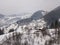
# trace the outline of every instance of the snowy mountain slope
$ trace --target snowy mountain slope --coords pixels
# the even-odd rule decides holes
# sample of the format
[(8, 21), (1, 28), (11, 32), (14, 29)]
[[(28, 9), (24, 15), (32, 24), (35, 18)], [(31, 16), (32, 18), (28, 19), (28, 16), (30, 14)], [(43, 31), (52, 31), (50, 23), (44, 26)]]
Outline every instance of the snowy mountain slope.
[(33, 13), (31, 17), (24, 19), (17, 21), (18, 25), (24, 25), (28, 24), (34, 20), (37, 20), (43, 17), (45, 14), (44, 15), (41, 13), (46, 11), (40, 10), (38, 11), (37, 11), (34, 13)]
[[(4, 38), (2, 38), (1, 43), (0, 43), (1, 45), (18, 45), (19, 44), (19, 45), (59, 45), (58, 42), (59, 39), (58, 39), (58, 33), (57, 33), (58, 31), (57, 30), (59, 30), (59, 29), (56, 30), (54, 27), (53, 29), (47, 28), (48, 26), (47, 25), (50, 25), (51, 22), (55, 22), (56, 19), (59, 19), (60, 17), (59, 15), (60, 13), (59, 12), (60, 12), (60, 10), (58, 11), (58, 10), (53, 10), (53, 11), (45, 15), (42, 15), (42, 13), (41, 12), (35, 15), (32, 15), (31, 17), (28, 18), (25, 18), (26, 19), (18, 20), (17, 22), (11, 24), (11, 25), (8, 26), (7, 28), (4, 28), (4, 32), (5, 32), (4, 36), (5, 35)], [(13, 28), (15, 30), (11, 32), (8, 31)], [(4, 38), (7, 40), (4, 40)], [(5, 31), (8, 30), (7, 32)], [(8, 41), (9, 43), (7, 43)], [(36, 17), (38, 17), (36, 18)], [(57, 18), (55, 19), (55, 18)], [(6, 34), (6, 33), (8, 33)], [(6, 37), (8, 37), (6, 38)], [(51, 42), (51, 41), (53, 41)], [(39, 11), (38, 11), (39, 12)], [(59, 13), (59, 14), (58, 14)], [(41, 15), (40, 14), (41, 14)], [(56, 14), (56, 15), (55, 15)], [(58, 15), (57, 14), (58, 14)], [(58, 16), (59, 16), (59, 17)], [(52, 19), (53, 18), (53, 19)], [(2, 35), (3, 36), (3, 35)], [(6, 36), (6, 37), (5, 37)], [(2, 41), (3, 40), (3, 41)]]
[[(28, 24), (29, 23), (34, 20), (38, 20), (40, 18), (44, 16), (42, 15), (46, 15), (44, 13), (46, 12), (42, 10), (38, 10), (40, 11), (36, 11), (36, 12), (32, 14), (33, 13), (27, 13), (19, 14), (7, 15), (1, 15), (2, 17), (0, 19), (1, 20), (0, 23), (0, 27), (5, 26), (7, 26), (11, 24), (16, 22), (20, 25)], [(24, 22), (25, 22), (25, 23), (24, 24)], [(26, 22), (27, 22), (27, 23), (26, 24)]]
[(24, 15), (25, 14), (20, 15), (16, 14), (17, 15), (4, 15), (4, 17), (0, 19), (1, 20), (0, 23), (0, 27), (9, 25), (18, 21), (19, 20), (27, 18), (31, 16), (33, 14), (27, 13)]
[[(25, 16), (24, 17), (26, 17), (26, 18), (22, 18), (22, 19), (20, 19), (19, 15), (15, 16), (14, 15), (11, 15), (11, 16), (9, 15), (9, 16), (5, 16), (6, 19), (8, 20), (4, 20), (5, 22), (3, 23), (3, 25), (2, 25), (3, 27), (0, 28), (4, 28), (4, 30), (8, 30), (7, 33), (10, 29), (12, 29), (10, 26), (12, 26), (13, 27), (13, 30), (16, 25), (14, 27), (12, 26), (14, 24), (17, 23), (17, 25), (18, 25), (17, 28), (18, 29), (18, 26), (31, 25), (30, 27), (32, 27), (32, 25), (34, 25), (38, 23), (39, 26), (39, 28), (43, 28), (43, 26), (42, 25), (44, 25), (46, 23), (43, 21), (43, 19), (41, 19), (43, 16), (42, 12), (46, 12), (41, 10), (34, 13), (34, 14), (25, 14)], [(41, 19), (41, 23), (38, 20), (40, 20)], [(31, 15), (29, 17), (27, 15)], [(39, 19), (38, 17), (40, 17)], [(37, 17), (37, 18), (34, 18)], [(35, 13), (37, 13), (35, 14)], [(39, 13), (41, 13), (39, 14)], [(35, 20), (35, 19), (37, 19)], [(23, 16), (23, 15), (22, 15)], [(10, 16), (10, 17), (9, 16)], [(8, 18), (8, 19), (7, 18)], [(42, 21), (43, 21), (43, 22)], [(44, 24), (43, 24), (44, 23)], [(40, 25), (39, 24), (40, 24)], [(29, 27), (29, 26), (28, 27)], [(16, 29), (15, 29), (16, 30)]]
[[(35, 40), (37, 41), (36, 38), (40, 39), (41, 38), (40, 36), (42, 36), (42, 35), (39, 35), (39, 37), (36, 37), (37, 34), (36, 35), (34, 33), (38, 31), (36, 29), (42, 29), (44, 26), (42, 26), (43, 25), (46, 23), (43, 21), (43, 19), (39, 20), (37, 22), (36, 21), (31, 22), (29, 25), (23, 25), (23, 26), (20, 26), (16, 24), (17, 25), (13, 24), (9, 26), (6, 30), (10, 30), (11, 28), (15, 28), (15, 26), (17, 26), (17, 30), (16, 30), (17, 33), (20, 32), (22, 34), (22, 37), (21, 38), (23, 39), (21, 41), (22, 43), (24, 44), (24, 42), (22, 42), (23, 40), (24, 39), (26, 41), (25, 38), (27, 38), (28, 39), (28, 36), (31, 36), (32, 35), (34, 37), (35, 36), (35, 39), (33, 39), (34, 42)], [(11, 33), (3, 34), (6, 35), (6, 37), (4, 36), (4, 38), (2, 38), (2, 40), (0, 40), (1, 42), (0, 44), (3, 43), (5, 40), (9, 39), (10, 36), (12, 37), (11, 35), (13, 35), (14, 32), (16, 34), (14, 31), (13, 33), (10, 34)], [(42, 38), (42, 40), (43, 40), (41, 44), (44, 44), (45, 42), (43, 42), (43, 41), (46, 41)], [(24, 38), (22, 38), (23, 36), (26, 36)], [(38, 40), (38, 42), (41, 42), (41, 40), (40, 41)], [(7, 39), (3, 39), (7, 37)], [(30, 42), (29, 39), (28, 42)], [(31, 44), (33, 44), (32, 41)], [(32, 37), (30, 39), (32, 39)], [(36, 44), (38, 43), (36, 42)], [(43, 24), (41, 25), (41, 24)], [(39, 28), (39, 27), (41, 27)], [(40, 32), (39, 33), (40, 34)], [(34, 43), (35, 44), (35, 42)], [(42, 26), (42, 27), (41, 26)], [(28, 35), (29, 34), (29, 35)], [(2, 35), (3, 36), (3, 35)], [(10, 36), (9, 35), (10, 35)], [(3, 41), (3, 42), (2, 41)]]
[[(34, 34), (33, 33), (37, 31), (36, 29), (40, 29), (40, 28), (43, 28), (43, 26), (42, 25), (44, 25), (45, 24), (45, 22), (44, 23), (42, 19), (36, 22), (36, 21), (31, 22), (29, 25), (23, 25), (23, 26), (20, 26), (18, 24), (12, 24), (8, 28), (4, 29), (4, 33), (7, 33), (7, 34), (2, 35), (4, 38), (1, 39), (0, 41), (1, 41), (0, 44), (6, 41), (6, 40), (9, 39), (10, 36), (12, 37), (13, 36), (13, 33), (15, 34), (16, 31), (17, 33), (19, 32), (19, 33), (23, 34), (22, 37), (25, 35), (26, 36), (28, 35), (28, 33), (30, 33), (33, 34), (34, 37)], [(8, 30), (9, 30), (13, 28), (14, 29), (16, 27), (18, 28), (15, 30), (15, 32), (8, 33), (9, 31)], [(35, 29), (36, 25), (38, 28)], [(24, 38), (28, 38), (28, 37), (24, 37)], [(23, 38), (22, 38), (22, 41), (23, 41)], [(39, 28), (39, 26), (41, 27)], [(6, 39), (6, 37), (8, 38)], [(39, 22), (40, 21), (40, 23)], [(41, 25), (41, 24), (43, 24)], [(27, 33), (25, 34), (25, 33)], [(30, 34), (29, 35), (30, 36)], [(38, 23), (38, 24), (37, 24)], [(39, 24), (40, 24), (40, 25)], [(41, 26), (42, 26), (42, 27)], [(7, 32), (6, 31), (7, 31)], [(12, 36), (11, 36), (12, 35)], [(5, 39), (4, 38), (5, 38)], [(25, 39), (24, 39), (25, 40)], [(37, 44), (37, 43), (36, 44)]]
[[(13, 32), (6, 34), (6, 36), (4, 36), (5, 37), (5, 39), (4, 38), (2, 39), (0, 44), (2, 44), (2, 45), (8, 45), (8, 44), (11, 45), (12, 44), (12, 45), (16, 43), (18, 45), (19, 42), (19, 45), (22, 45), (22, 44), (25, 45), (26, 43), (27, 45), (46, 45), (47, 41), (49, 42), (51, 40), (53, 39), (53, 37), (55, 37), (55, 36), (52, 36), (52, 35), (55, 35), (52, 31), (54, 31), (55, 32), (55, 29), (47, 29), (45, 31), (47, 31), (46, 33), (47, 33), (51, 35), (51, 37), (49, 35), (46, 34), (45, 36), (43, 36), (43, 32), (41, 30), (38, 30), (44, 28), (44, 26), (46, 24), (42, 18), (41, 20), (37, 20), (37, 22), (34, 21), (34, 22), (32, 22), (29, 25), (17, 26), (17, 30), (15, 32)], [(10, 43), (7, 43), (7, 42), (10, 42)], [(14, 27), (14, 25), (12, 25)], [(56, 45), (58, 45), (57, 43)], [(43, 24), (41, 25), (41, 24)], [(41, 27), (41, 26), (43, 26)], [(16, 26), (16, 25), (15, 25)], [(5, 35), (5, 34), (4, 34)], [(17, 37), (18, 37), (18, 38)], [(54, 43), (53, 43), (54, 44)]]
[[(60, 17), (59, 15), (60, 13), (59, 12), (60, 12), (60, 10), (59, 11), (57, 9), (50, 12), (44, 16), (43, 16), (43, 18), (40, 19), (40, 18), (37, 17), (37, 19), (35, 19), (36, 17), (32, 19), (31, 17), (34, 17), (34, 15), (29, 18), (25, 19), (19, 21), (19, 20), (17, 24), (18, 24), (16, 32), (20, 32), (23, 35), (21, 37), (22, 40), (20, 40), (22, 42), (19, 44), (22, 45), (23, 44), (24, 45), (26, 43), (28, 45), (30, 44), (30, 45), (35, 45), (36, 44), (36, 45), (49, 45), (49, 44), (46, 44), (46, 41), (48, 41), (48, 42), (52, 40), (53, 41), (53, 45), (55, 44), (58, 45), (58, 43), (55, 43), (56, 42), (55, 39), (57, 39), (57, 36), (56, 35), (58, 34), (55, 32), (56, 29), (51, 29), (49, 28), (49, 29), (46, 28), (46, 29), (43, 28), (48, 27), (47, 25), (50, 25), (51, 22), (55, 22), (55, 20), (58, 20)], [(46, 30), (46, 32), (45, 31), (42, 32), (41, 30), (43, 29)], [(44, 33), (48, 33), (49, 35), (46, 34)], [(18, 25), (22, 23), (22, 25)], [(43, 36), (43, 33), (45, 36)], [(34, 43), (31, 42), (33, 41)], [(11, 42), (12, 44), (14, 44)], [(42, 35), (42, 38), (41, 38)], [(20, 23), (18, 24), (18, 23)], [(37, 33), (37, 32), (39, 32)], [(40, 34), (42, 34), (40, 35)], [(41, 40), (43, 40), (41, 41)], [(37, 15), (36, 15), (37, 16)], [(34, 19), (34, 20), (33, 19)], [(21, 22), (20, 21), (21, 21)], [(27, 25), (26, 24), (27, 24)], [(41, 32), (40, 32), (41, 31)], [(56, 34), (55, 34), (56, 33)], [(36, 35), (35, 34), (36, 34)], [(13, 39), (13, 38), (12, 38)], [(41, 39), (40, 39), (41, 38)], [(40, 40), (39, 39), (40, 39)], [(53, 40), (54, 40), (54, 41)], [(13, 41), (14, 42), (14, 41)], [(6, 43), (6, 42), (5, 42)], [(39, 42), (39, 43), (38, 43)]]
[(42, 14), (46, 12), (42, 10), (38, 10), (40, 11), (37, 11), (34, 13), (33, 14), (31, 17), (33, 20), (37, 20), (43, 17), (45, 14)]
[[(39, 11), (38, 10), (36, 14), (38, 14), (38, 16), (36, 15), (32, 15), (31, 17), (25, 19), (19, 20), (16, 22), (18, 25), (18, 27), (21, 26), (27, 25), (29, 27), (27, 28), (32, 27), (30, 28), (35, 27), (33, 25), (37, 26), (34, 28), (38, 27), (36, 28), (42, 29), (43, 27), (47, 27), (48, 29), (48, 26), (46, 26), (51, 24), (51, 22), (55, 22), (58, 18), (59, 20), (58, 16), (59, 18), (59, 15), (58, 12), (59, 14), (59, 11), (57, 10), (57, 7), (56, 10), (55, 9), (47, 14), (43, 16), (41, 16), (43, 18), (35, 20), (34, 16), (35, 18), (37, 16), (38, 18), (40, 16), (39, 13), (39, 12), (42, 13)], [(54, 15), (53, 11), (54, 12), (58, 15), (55, 15)], [(58, 11), (57, 13), (56, 11)], [(33, 17), (33, 20), (32, 18)], [(53, 19), (52, 20), (52, 18), (53, 18)], [(49, 23), (49, 24), (48, 25), (48, 23)], [(12, 24), (11, 23), (11, 25), (12, 25)], [(30, 25), (31, 25), (32, 26), (30, 26)], [(17, 27), (17, 29), (18, 29), (18, 28)]]

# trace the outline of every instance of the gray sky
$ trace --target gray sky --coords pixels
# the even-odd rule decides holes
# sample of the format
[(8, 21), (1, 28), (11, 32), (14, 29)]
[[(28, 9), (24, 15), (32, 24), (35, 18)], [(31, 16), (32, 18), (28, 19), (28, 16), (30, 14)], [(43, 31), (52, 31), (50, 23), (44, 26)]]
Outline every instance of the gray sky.
[(58, 6), (60, 6), (60, 0), (0, 0), (0, 13), (3, 14), (7, 15), (14, 14), (22, 13), (27, 12), (34, 12), (38, 10), (43, 10), (50, 11)]

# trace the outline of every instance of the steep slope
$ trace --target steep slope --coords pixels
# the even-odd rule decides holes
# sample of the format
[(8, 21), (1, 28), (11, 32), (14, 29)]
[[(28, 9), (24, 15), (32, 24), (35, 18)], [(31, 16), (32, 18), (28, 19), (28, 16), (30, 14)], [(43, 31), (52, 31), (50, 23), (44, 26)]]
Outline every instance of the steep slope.
[(56, 19), (58, 21), (60, 18), (60, 6), (56, 8), (47, 14), (43, 17), (44, 19), (47, 23), (47, 25), (51, 25), (51, 23), (55, 23)]

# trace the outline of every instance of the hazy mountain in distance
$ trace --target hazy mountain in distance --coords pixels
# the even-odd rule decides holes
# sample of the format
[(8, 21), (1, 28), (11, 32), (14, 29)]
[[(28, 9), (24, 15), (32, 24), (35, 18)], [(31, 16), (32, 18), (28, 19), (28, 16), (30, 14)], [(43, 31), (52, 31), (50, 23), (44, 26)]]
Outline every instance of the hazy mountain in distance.
[[(34, 20), (37, 20), (43, 17), (43, 16), (42, 12), (46, 12), (42, 10), (38, 10), (40, 11), (36, 11), (36, 12), (32, 14), (28, 13), (19, 14), (7, 15), (1, 15), (0, 17), (2, 17), (0, 18), (4, 20), (0, 21), (4, 23), (1, 23), (0, 27), (3, 26), (11, 24), (16, 22), (20, 25), (28, 24), (29, 23)], [(31, 15), (31, 16), (30, 17), (30, 15)], [(5, 16), (5, 17), (4, 18), (4, 16)], [(22, 18), (22, 19), (21, 20), (21, 18)]]
[(30, 16), (32, 14), (28, 13), (20, 13), (22, 14), (18, 14), (6, 15), (1, 14), (0, 17), (0, 27), (11, 24), (17, 22), (19, 20), (24, 19)]
[(42, 12), (46, 12), (42, 10), (38, 10), (40, 11), (36, 11), (34, 14), (33, 13), (31, 17), (24, 19), (18, 21), (16, 22), (20, 25), (29, 24), (31, 21), (36, 20), (37, 20), (43, 17), (43, 16)]
[(52, 21), (54, 23), (56, 23), (54, 22), (60, 18), (60, 6), (56, 8), (47, 14), (43, 17), (44, 19), (47, 23), (47, 25), (51, 25)]
[(42, 10), (38, 10), (40, 11), (36, 11), (31, 17), (33, 20), (37, 20), (43, 17), (43, 16), (42, 12), (46, 12)]

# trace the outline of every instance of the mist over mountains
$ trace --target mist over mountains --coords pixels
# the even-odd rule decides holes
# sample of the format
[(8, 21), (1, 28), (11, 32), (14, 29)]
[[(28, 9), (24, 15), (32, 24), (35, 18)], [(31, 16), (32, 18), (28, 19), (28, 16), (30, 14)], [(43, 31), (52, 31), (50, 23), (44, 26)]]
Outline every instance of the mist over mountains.
[(7, 15), (2, 15), (1, 13), (0, 18), (1, 16), (0, 21), (0, 27), (4, 26), (17, 22), (19, 20), (24, 19), (30, 16), (31, 15), (33, 15), (29, 13), (25, 13), (23, 14), (19, 14)]
[(4, 15), (0, 14), (1, 19), (0, 17), (1, 21), (0, 22), (4, 22), (0, 24), (0, 27), (11, 24), (16, 22), (20, 25), (28, 24), (29, 23), (33, 21), (33, 20), (37, 20), (43, 17), (44, 14), (42, 14), (46, 12), (42, 10), (38, 10), (40, 11), (36, 11), (36, 12), (32, 14), (33, 13), (28, 13), (18, 14), (8, 15)]
[(31, 17), (24, 19), (23, 19), (16, 22), (20, 25), (28, 24), (34, 20), (38, 20), (42, 18), (44, 15), (43, 16), (42, 11), (44, 13), (46, 12), (42, 10), (38, 10), (40, 11), (35, 11), (37, 12), (33, 13)]
[[(1, 28), (0, 30), (2, 30), (0, 32), (2, 32), (3, 33), (3, 35), (1, 34), (2, 36), (1, 37), (4, 36), (4, 38), (0, 40), (1, 42), (0, 43), (1, 45), (9, 45), (10, 44), (10, 45), (14, 45), (15, 44), (15, 45), (18, 45), (19, 44), (19, 45), (55, 45), (56, 44), (56, 45), (59, 45), (60, 44), (60, 26), (59, 26), (60, 25), (60, 21), (59, 20), (60, 19), (60, 6), (58, 7), (53, 10), (51, 12), (46, 12), (47, 11), (39, 10), (39, 11), (37, 11), (34, 13), (33, 14), (26, 14), (27, 16), (25, 16), (23, 14), (22, 19), (21, 16), (17, 15), (14, 16), (14, 15), (10, 15), (10, 16), (4, 16), (5, 18), (0, 18), (4, 20), (2, 22), (5, 21), (3, 24), (3, 26), (9, 25), (9, 26)], [(30, 15), (29, 17), (28, 15)], [(42, 14), (45, 13), (45, 14)], [(54, 26), (54, 29), (53, 26)], [(9, 43), (6, 43), (9, 42)], [(9, 17), (7, 18), (7, 17)], [(5, 24), (7, 24), (5, 25)], [(51, 25), (53, 25), (51, 26)], [(6, 38), (6, 37), (8, 37)], [(43, 40), (41, 41), (41, 40)], [(2, 16), (3, 17), (3, 16)], [(23, 16), (24, 16), (24, 17)], [(25, 17), (25, 18), (24, 18)], [(10, 24), (10, 25), (9, 24)]]
[[(8, 24), (17, 23), (18, 25), (25, 25), (25, 24), (28, 24), (34, 20), (38, 20), (42, 18), (44, 18), (44, 21), (47, 22), (47, 25), (51, 25), (52, 22), (55, 23), (56, 20), (59, 20), (60, 17), (60, 6), (51, 11), (52, 11), (47, 13), (46, 11), (41, 10), (37, 11), (34, 13), (33, 14), (25, 13), (23, 15), (20, 14), (20, 15), (14, 14), (14, 15), (8, 15), (7, 17), (6, 15), (2, 15), (1, 13), (0, 16), (1, 18), (0, 19), (2, 20), (0, 22), (4, 22), (0, 24), (0, 27), (4, 25), (8, 25)], [(31, 15), (31, 16), (29, 16), (29, 18), (28, 18), (28, 15)], [(46, 13), (43, 15), (43, 13)], [(26, 14), (27, 16), (25, 16)], [(8, 24), (6, 24), (7, 22)], [(24, 17), (26, 17), (24, 18)], [(21, 15), (21, 16), (20, 15)], [(24, 16), (24, 17), (23, 16)], [(21, 18), (22, 18), (22, 19)]]

